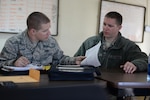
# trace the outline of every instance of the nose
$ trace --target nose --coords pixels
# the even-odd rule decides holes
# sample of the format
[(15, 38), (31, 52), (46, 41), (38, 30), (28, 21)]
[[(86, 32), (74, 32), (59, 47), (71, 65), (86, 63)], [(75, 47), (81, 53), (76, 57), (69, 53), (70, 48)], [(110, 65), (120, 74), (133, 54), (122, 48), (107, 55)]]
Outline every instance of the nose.
[(48, 35), (51, 35), (51, 31), (49, 29), (48, 31)]

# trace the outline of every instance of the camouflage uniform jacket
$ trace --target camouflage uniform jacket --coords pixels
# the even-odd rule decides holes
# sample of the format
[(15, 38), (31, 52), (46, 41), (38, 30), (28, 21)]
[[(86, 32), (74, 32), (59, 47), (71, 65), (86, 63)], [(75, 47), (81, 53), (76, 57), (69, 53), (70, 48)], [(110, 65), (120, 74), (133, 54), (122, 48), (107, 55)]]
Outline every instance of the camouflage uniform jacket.
[(63, 55), (63, 51), (60, 48), (57, 42), (53, 37), (49, 36), (48, 40), (43, 41), (39, 41), (36, 46), (31, 42), (28, 36), (27, 31), (26, 29), (25, 31), (20, 34), (17, 35), (12, 37), (7, 40), (3, 49), (2, 50), (0, 57), (0, 66), (7, 65), (14, 65), (14, 62), (21, 56), (23, 56), (27, 58), (31, 63), (44, 65), (55, 64), (75, 64), (75, 59), (76, 58)]

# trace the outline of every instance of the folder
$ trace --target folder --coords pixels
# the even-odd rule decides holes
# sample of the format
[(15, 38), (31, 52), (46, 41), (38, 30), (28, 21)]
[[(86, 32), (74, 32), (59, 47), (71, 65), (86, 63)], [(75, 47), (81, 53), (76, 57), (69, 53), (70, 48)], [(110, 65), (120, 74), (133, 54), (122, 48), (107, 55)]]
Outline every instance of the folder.
[(29, 75), (25, 75), (11, 76), (0, 76), (0, 81), (13, 81), (15, 83), (21, 83), (34, 82), (39, 82), (40, 80), (40, 71), (39, 70), (31, 69), (29, 71)]

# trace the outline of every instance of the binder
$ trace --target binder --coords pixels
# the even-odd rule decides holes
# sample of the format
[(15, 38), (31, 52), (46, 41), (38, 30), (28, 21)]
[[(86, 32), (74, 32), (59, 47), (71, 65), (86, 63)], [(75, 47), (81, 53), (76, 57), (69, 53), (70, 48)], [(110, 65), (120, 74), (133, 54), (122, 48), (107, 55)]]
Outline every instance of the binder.
[(95, 67), (91, 66), (84, 66), (68, 65), (65, 66), (64, 64), (63, 66), (59, 65), (60, 66), (52, 67), (48, 72), (49, 81), (50, 80), (94, 80), (95, 71)]

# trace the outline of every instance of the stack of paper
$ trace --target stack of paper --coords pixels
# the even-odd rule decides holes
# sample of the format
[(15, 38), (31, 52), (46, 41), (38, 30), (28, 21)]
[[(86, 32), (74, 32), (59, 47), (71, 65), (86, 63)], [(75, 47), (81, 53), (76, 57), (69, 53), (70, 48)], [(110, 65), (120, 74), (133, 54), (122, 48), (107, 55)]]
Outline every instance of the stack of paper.
[(80, 67), (80, 65), (58, 65), (57, 67), (59, 71), (70, 72), (83, 72), (84, 71), (84, 67)]
[(7, 71), (26, 71), (32, 69), (43, 70), (43, 66), (39, 65), (41, 66), (37, 65), (29, 64), (27, 66), (23, 67), (9, 66), (3, 66), (2, 70)]

